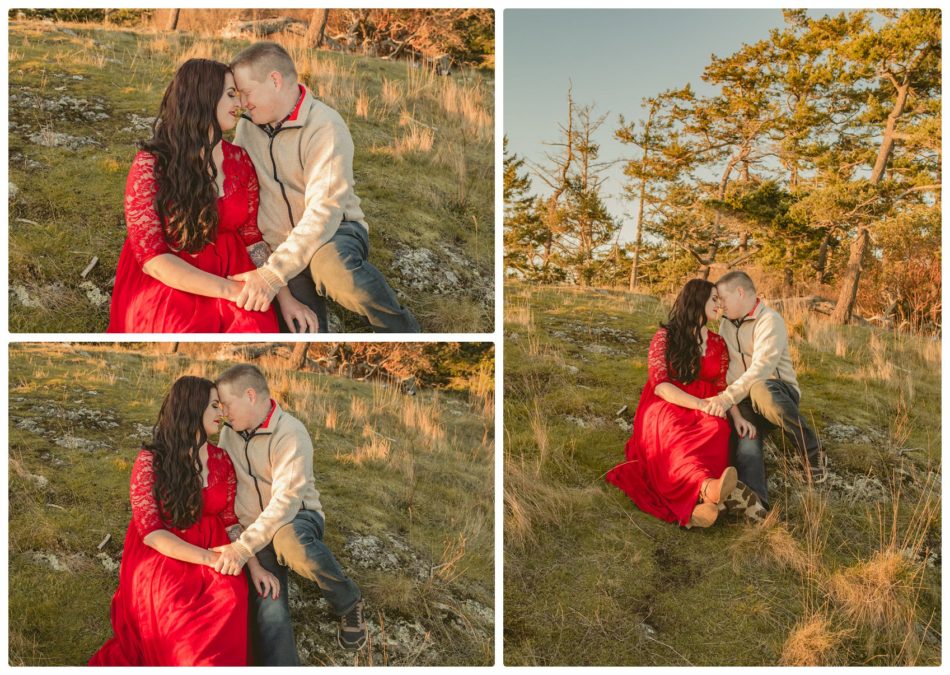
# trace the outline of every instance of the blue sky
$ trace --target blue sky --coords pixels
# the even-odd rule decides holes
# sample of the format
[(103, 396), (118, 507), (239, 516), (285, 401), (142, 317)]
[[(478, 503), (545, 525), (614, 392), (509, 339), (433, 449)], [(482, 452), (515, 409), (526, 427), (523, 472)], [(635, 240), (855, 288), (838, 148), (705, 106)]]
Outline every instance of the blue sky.
[[(504, 11), (504, 127), (509, 139), (509, 150), (536, 162), (542, 160), (546, 141), (558, 140), (558, 124), (565, 121), (567, 88), (572, 82), (575, 104), (596, 104), (596, 112), (609, 114), (596, 139), (601, 143), (601, 160), (615, 160), (633, 156), (637, 149), (622, 144), (612, 138), (621, 112), (628, 121), (642, 118), (641, 99), (691, 82), (699, 93), (710, 91), (699, 78), (711, 55), (726, 56), (745, 44), (767, 38), (770, 29), (784, 26), (781, 9), (585, 10), (508, 10)], [(605, 201), (612, 214), (622, 222), (621, 241), (632, 239), (634, 204), (622, 198), (622, 163), (609, 169)], [(811, 10), (810, 15), (836, 14), (841, 10)], [(543, 184), (533, 178), (533, 189), (541, 193)]]

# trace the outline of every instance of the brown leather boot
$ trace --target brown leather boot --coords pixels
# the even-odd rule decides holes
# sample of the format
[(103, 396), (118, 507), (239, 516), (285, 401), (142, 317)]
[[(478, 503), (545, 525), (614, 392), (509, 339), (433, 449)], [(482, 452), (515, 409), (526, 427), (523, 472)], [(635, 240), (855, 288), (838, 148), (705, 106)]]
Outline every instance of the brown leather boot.
[(717, 504), (731, 494), (735, 488), (738, 480), (735, 467), (727, 467), (723, 472), (719, 479), (709, 479), (704, 482), (700, 494), (701, 499), (705, 503)]

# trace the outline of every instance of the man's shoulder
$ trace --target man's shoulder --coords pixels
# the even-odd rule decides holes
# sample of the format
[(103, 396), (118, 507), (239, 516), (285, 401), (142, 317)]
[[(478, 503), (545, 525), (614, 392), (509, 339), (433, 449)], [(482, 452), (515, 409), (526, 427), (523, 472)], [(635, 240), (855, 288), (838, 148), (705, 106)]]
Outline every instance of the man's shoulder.
[(781, 314), (775, 309), (766, 303), (764, 302), (760, 302), (761, 310), (757, 320), (772, 323), (781, 323), (783, 326), (785, 322)]
[(327, 127), (337, 127), (348, 130), (348, 126), (340, 113), (335, 109), (315, 97), (311, 97), (309, 104), (309, 108), (306, 119), (303, 126), (306, 128), (317, 129)]
[(309, 438), (310, 434), (303, 422), (293, 415), (281, 409), (281, 414), (275, 427), (275, 434), (278, 435), (292, 434), (297, 435), (303, 434)]

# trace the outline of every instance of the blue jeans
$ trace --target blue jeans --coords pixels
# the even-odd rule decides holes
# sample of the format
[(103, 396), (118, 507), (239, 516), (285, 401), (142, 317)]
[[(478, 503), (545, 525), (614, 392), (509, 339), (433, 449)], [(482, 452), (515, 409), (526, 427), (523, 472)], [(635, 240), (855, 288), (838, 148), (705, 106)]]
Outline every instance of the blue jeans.
[(312, 308), (318, 316), (319, 332), (329, 332), (325, 297), (328, 297), (345, 308), (366, 318), (375, 332), (406, 333), (420, 333), (420, 326), (410, 311), (402, 306), (380, 271), (367, 261), (369, 242), (366, 229), (357, 222), (343, 221), (332, 238), (317, 250), (308, 267), (299, 275), (288, 282), (288, 287), (296, 299)]
[(768, 433), (777, 428), (781, 429), (786, 443), (796, 450), (805, 468), (820, 466), (820, 443), (815, 433), (801, 416), (799, 409), (800, 395), (796, 389), (782, 380), (770, 379), (754, 383), (748, 397), (737, 403), (742, 416), (756, 427), (756, 438), (738, 438), (734, 431), (735, 449), (735, 463), (739, 479), (754, 491), (768, 508), (769, 501), (763, 449), (764, 440)]
[(264, 666), (300, 666), (295, 642), (288, 597), (288, 570), (292, 570), (301, 576), (316, 583), (336, 614), (342, 616), (351, 610), (361, 598), (359, 587), (344, 574), (335, 558), (323, 541), (324, 521), (318, 512), (302, 509), (292, 521), (278, 530), (270, 544), (256, 554), (262, 566), (279, 578), (280, 594), (276, 601), (272, 597), (260, 598), (253, 586), (250, 590), (250, 633), (254, 664)]

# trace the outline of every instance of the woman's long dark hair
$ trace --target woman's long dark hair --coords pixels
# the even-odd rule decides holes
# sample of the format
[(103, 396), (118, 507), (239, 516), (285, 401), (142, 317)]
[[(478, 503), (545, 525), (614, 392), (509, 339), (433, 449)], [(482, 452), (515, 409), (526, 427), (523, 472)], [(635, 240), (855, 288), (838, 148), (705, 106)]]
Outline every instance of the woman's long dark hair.
[(209, 402), (213, 383), (207, 379), (191, 376), (183, 376), (174, 383), (162, 403), (151, 441), (144, 446), (153, 454), (154, 495), (163, 519), (170, 525), (179, 529), (186, 529), (198, 521), (202, 508), (202, 467), (198, 451), (207, 440), (202, 418)]
[(684, 384), (694, 381), (699, 375), (701, 356), (701, 328), (706, 322), (705, 306), (709, 299), (715, 286), (711, 282), (701, 279), (691, 279), (684, 286), (675, 301), (666, 324), (661, 324), (667, 331), (667, 341), (666, 362), (671, 375)]
[(230, 70), (224, 63), (206, 59), (190, 59), (181, 65), (165, 92), (153, 129), (153, 137), (141, 144), (141, 148), (156, 156), (157, 182), (156, 207), (164, 226), (166, 238), (174, 249), (195, 253), (216, 239), (218, 225), (216, 171), (211, 151), (221, 140), (222, 132), (216, 113), (218, 103), (224, 92), (225, 76)]

